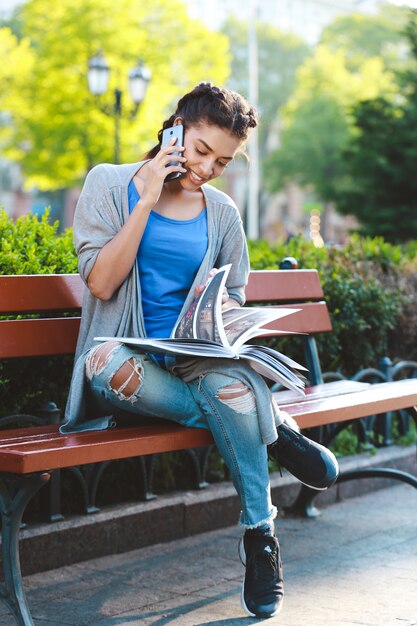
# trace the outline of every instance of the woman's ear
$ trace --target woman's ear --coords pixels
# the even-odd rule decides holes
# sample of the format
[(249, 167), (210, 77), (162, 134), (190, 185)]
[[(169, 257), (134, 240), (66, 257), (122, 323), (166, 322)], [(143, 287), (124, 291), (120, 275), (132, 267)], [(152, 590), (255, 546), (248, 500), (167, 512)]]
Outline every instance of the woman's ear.
[(180, 117), (176, 117), (173, 123), (174, 127), (175, 125), (179, 125), (183, 124), (183, 119)]

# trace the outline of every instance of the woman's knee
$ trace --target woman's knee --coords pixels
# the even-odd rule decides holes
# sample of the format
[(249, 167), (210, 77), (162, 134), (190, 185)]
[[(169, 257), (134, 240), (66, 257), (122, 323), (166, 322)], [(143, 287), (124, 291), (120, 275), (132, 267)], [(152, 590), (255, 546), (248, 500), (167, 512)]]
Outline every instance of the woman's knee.
[(110, 341), (99, 344), (90, 350), (86, 358), (85, 365), (86, 378), (91, 381), (93, 377), (100, 374), (108, 364), (115, 353), (120, 348), (122, 344), (116, 341)]
[[(131, 401), (135, 401), (139, 393), (144, 381), (144, 366), (141, 358), (135, 355), (126, 354), (126, 358), (122, 359), (115, 372), (109, 375), (108, 385), (109, 389), (117, 394), (120, 399)], [(86, 377), (90, 382), (94, 376), (99, 376), (111, 362), (113, 358), (123, 345), (119, 342), (114, 341), (111, 341), (100, 344), (91, 350), (86, 359)]]
[(216, 389), (215, 396), (217, 400), (231, 409), (238, 413), (246, 414), (256, 411), (256, 404), (255, 395), (253, 391), (245, 382), (238, 378), (225, 376), (220, 376), (213, 373), (206, 376), (217, 376), (221, 380), (216, 380)]

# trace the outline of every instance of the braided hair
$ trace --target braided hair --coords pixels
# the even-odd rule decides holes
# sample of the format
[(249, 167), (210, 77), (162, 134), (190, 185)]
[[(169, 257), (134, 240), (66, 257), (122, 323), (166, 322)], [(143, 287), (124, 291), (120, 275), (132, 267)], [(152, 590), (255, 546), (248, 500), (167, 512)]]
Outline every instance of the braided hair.
[(255, 128), (258, 123), (258, 116), (255, 108), (250, 105), (239, 93), (222, 87), (215, 86), (210, 82), (201, 82), (192, 90), (183, 96), (178, 102), (175, 113), (165, 120), (162, 128), (158, 133), (158, 144), (147, 153), (146, 158), (154, 158), (161, 148), (163, 130), (172, 126), (176, 118), (180, 117), (183, 121), (184, 127), (195, 125), (204, 122), (210, 125), (214, 125), (231, 132), (244, 142), (247, 138), (251, 128)]

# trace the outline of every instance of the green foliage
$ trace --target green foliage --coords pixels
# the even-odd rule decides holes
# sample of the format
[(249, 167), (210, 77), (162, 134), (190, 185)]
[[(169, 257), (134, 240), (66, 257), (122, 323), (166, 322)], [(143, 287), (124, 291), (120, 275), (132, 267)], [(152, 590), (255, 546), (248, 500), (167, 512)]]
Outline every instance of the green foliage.
[(347, 51), (350, 69), (356, 69), (362, 62), (364, 58), (382, 57), (386, 66), (391, 67), (396, 67), (403, 62), (404, 52), (404, 43), (403, 30), (406, 24), (408, 16), (408, 11), (394, 5), (382, 4), (377, 14), (366, 14), (354, 13), (336, 17), (331, 24), (324, 29), (321, 35), (320, 41), (334, 51), (344, 47)]
[(372, 236), (379, 235), (392, 242), (401, 242), (417, 238), (417, 212), (416, 195), (417, 185), (414, 173), (417, 153), (417, 82), (416, 78), (417, 54), (417, 14), (409, 12), (410, 17), (406, 28), (407, 44), (411, 52), (406, 65), (396, 72), (396, 81), (402, 92), (401, 97), (393, 97), (389, 94), (360, 101), (352, 109), (354, 132), (343, 154), (343, 160), (346, 170), (346, 179), (337, 191), (334, 198), (339, 212), (356, 215), (361, 224), (361, 232)]
[(352, 455), (358, 453), (359, 449), (358, 435), (354, 431), (352, 425), (349, 426), (340, 432), (336, 437), (332, 443), (331, 448), (332, 450), (338, 458)]
[(72, 231), (69, 229), (59, 236), (57, 232), (59, 223), (49, 224), (49, 210), (46, 210), (41, 219), (31, 214), (21, 217), (15, 222), (8, 217), (4, 210), (0, 210), (0, 275), (71, 273), (77, 272), (77, 260), (72, 240)]
[(403, 446), (409, 446), (415, 444), (417, 440), (417, 427), (415, 422), (411, 421), (409, 430), (407, 434), (399, 435), (398, 424), (394, 421), (393, 436), (395, 441), (398, 445)]
[(341, 188), (336, 195), (337, 209), (342, 212), (355, 215), (360, 221), (363, 233), (371, 235), (380, 235), (393, 242), (405, 241), (417, 238), (417, 203), (416, 198), (417, 184), (414, 172), (417, 153), (417, 98), (411, 96), (405, 104), (392, 103), (383, 98), (360, 103), (353, 109), (357, 133), (352, 139), (344, 154), (344, 158), (352, 183), (346, 188)]
[(401, 12), (388, 10), (376, 16), (353, 15), (339, 18), (325, 30), (321, 42), (299, 68), (294, 92), (286, 105), (279, 110), (280, 128), (279, 146), (270, 156), (265, 165), (265, 184), (270, 191), (276, 191), (285, 187), (288, 182), (295, 182), (311, 191), (317, 199), (326, 202), (333, 202), (339, 198), (339, 190), (356, 186), (356, 180), (347, 166), (344, 152), (355, 131), (351, 109), (360, 101), (380, 96), (397, 97), (400, 89), (394, 78), (393, 68), (410, 66), (408, 58), (404, 59), (404, 37), (401, 32), (404, 22)]
[[(114, 157), (114, 119), (100, 110), (104, 104), (112, 112), (114, 105), (114, 88), (122, 90), (122, 106), (124, 114), (121, 124), (121, 145), (122, 161), (135, 162), (156, 142), (156, 135), (163, 122), (172, 112), (172, 105), (182, 94), (201, 80), (209, 80), (222, 83), (227, 79), (229, 68), (228, 44), (226, 36), (208, 30), (203, 23), (189, 18), (185, 4), (179, 0), (154, 0), (148, 3), (137, 0), (66, 0), (51, 4), (48, 0), (28, 0), (16, 12), (10, 25), (14, 28), (0, 28), (0, 57), (8, 60), (0, 66), (0, 110), (9, 112), (10, 118), (0, 131), (5, 153), (10, 159), (20, 163), (29, 185), (35, 185), (42, 189), (54, 189), (77, 184), (91, 167), (100, 162), (111, 162)], [(138, 63), (141, 58), (152, 71), (152, 77), (145, 100), (133, 121), (128, 114), (133, 106), (127, 88), (128, 71)], [(98, 99), (89, 93), (87, 83), (88, 58), (103, 50), (111, 70), (109, 92)]]
[[(58, 221), (51, 225), (48, 221), (48, 211), (40, 218), (34, 215), (23, 216), (15, 222), (9, 218), (4, 211), (0, 209), (0, 275), (66, 273), (77, 273), (77, 260), (72, 240), (72, 233), (69, 229), (61, 235), (57, 235)], [(0, 403), (3, 415), (25, 412), (32, 412), (44, 402), (53, 401), (60, 407), (64, 407), (72, 366), (72, 357), (56, 357), (47, 359), (26, 359), (0, 361)]]
[(270, 190), (275, 191), (284, 187), (287, 182), (292, 181), (302, 186), (313, 185), (314, 189), (318, 196), (325, 201), (331, 200), (335, 195), (341, 179), (345, 173), (344, 164), (341, 157), (341, 150), (348, 140), (349, 134), (348, 122), (341, 106), (335, 99), (324, 94), (300, 103), (292, 123), (282, 132), (280, 149), (271, 154), (265, 165), (265, 175)]
[[(315, 248), (313, 243), (299, 237), (292, 238), (288, 242), (270, 246), (265, 242), (249, 242), (252, 269), (276, 269), (283, 258), (290, 256), (297, 258), (300, 268), (318, 268), (333, 326), (333, 332), (316, 337), (323, 371), (340, 371), (347, 376), (354, 374), (358, 369), (376, 366), (380, 357), (387, 354), (393, 359), (417, 359), (417, 346), (409, 341), (409, 336), (404, 334), (404, 317), (411, 318), (409, 325), (413, 327), (413, 311), (416, 307), (416, 289), (410, 290), (411, 279), (417, 277), (417, 256), (411, 261), (411, 249), (404, 253), (402, 247), (392, 245), (379, 238), (372, 239), (354, 236), (343, 248)], [(301, 344), (293, 338), (277, 339), (278, 348), (298, 359), (303, 359)]]

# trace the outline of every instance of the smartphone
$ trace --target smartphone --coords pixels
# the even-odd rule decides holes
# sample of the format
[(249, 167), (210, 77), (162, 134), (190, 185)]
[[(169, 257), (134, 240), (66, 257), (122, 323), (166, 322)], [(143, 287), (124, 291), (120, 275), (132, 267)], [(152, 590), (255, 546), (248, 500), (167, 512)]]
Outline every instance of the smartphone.
[[(161, 146), (165, 147), (175, 136), (177, 139), (175, 146), (183, 146), (183, 139), (184, 129), (183, 125), (179, 124), (163, 130)], [(183, 174), (180, 172), (175, 172), (168, 175), (165, 180), (169, 180), (177, 178)], [(167, 166), (174, 165), (182, 166), (182, 162), (179, 162), (174, 160), (169, 162)], [(174, 152), (172, 156), (181, 156), (182, 152)]]

